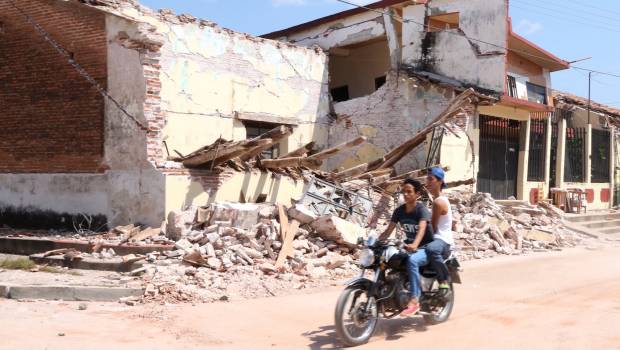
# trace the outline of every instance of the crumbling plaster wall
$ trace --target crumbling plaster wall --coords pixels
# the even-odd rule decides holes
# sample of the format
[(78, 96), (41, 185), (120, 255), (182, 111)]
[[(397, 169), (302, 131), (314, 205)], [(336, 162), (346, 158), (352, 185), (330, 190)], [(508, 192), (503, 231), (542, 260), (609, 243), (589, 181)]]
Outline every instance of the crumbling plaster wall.
[[(466, 84), (492, 90), (496, 92), (504, 92), (505, 58), (506, 50), (499, 47), (506, 47), (507, 29), (507, 6), (505, 0), (470, 0), (466, 1), (442, 0), (433, 0), (424, 6), (420, 5), (407, 6), (403, 10), (403, 19), (411, 21), (403, 23), (402, 52), (402, 60), (404, 64), (410, 65), (419, 70), (428, 71), (458, 80)], [(458, 29), (451, 29), (438, 32), (424, 32), (420, 23), (427, 23), (427, 16), (453, 12), (459, 12), (460, 23)], [(479, 41), (495, 44), (490, 45)], [(480, 40), (475, 42), (472, 38)]]
[(324, 50), (328, 50), (335, 47), (341, 47), (364, 42), (385, 36), (385, 31), (383, 15), (370, 11), (322, 24), (312, 28), (293, 33), (285, 37), (279, 39), (303, 46), (308, 46), (317, 45)]
[(257, 116), (267, 122), (280, 120), (296, 126), (293, 134), (282, 146), (284, 152), (314, 140), (321, 148), (327, 144), (326, 118), (329, 113), (327, 59), (324, 53), (319, 50), (294, 46), (230, 31), (211, 24), (161, 22), (156, 23), (157, 30), (166, 37), (161, 56), (161, 107), (166, 116), (166, 124), (162, 135), (170, 151), (176, 150), (184, 154), (188, 153), (213, 142), (219, 137), (227, 139), (243, 139), (246, 135), (241, 119), (246, 115)]
[[(330, 139), (335, 144), (362, 135), (368, 137), (368, 142), (353, 150), (340, 153), (329, 160), (328, 169), (344, 169), (379, 158), (391, 150), (412, 137), (421, 129), (427, 125), (445, 109), (457, 93), (451, 88), (425, 82), (391, 72), (388, 76), (386, 84), (371, 95), (334, 104), (334, 108), (338, 118), (330, 130)], [(396, 164), (395, 168), (399, 173), (424, 167), (426, 160), (426, 147), (421, 146)], [(471, 162), (463, 161), (463, 149), (460, 149), (458, 163), (450, 164), (455, 170), (451, 174), (453, 180), (471, 178)], [(468, 160), (472, 158), (469, 144), (467, 137), (455, 140), (448, 137), (446, 144), (453, 148), (466, 147)]]
[(232, 170), (228, 170), (222, 173), (203, 171), (193, 171), (189, 174), (180, 174), (173, 176), (166, 176), (166, 213), (192, 206), (202, 206), (221, 201), (246, 202), (255, 202), (261, 195), (266, 202), (283, 204), (287, 206), (291, 204), (291, 199), (299, 199), (303, 193), (306, 185), (302, 179), (294, 179), (287, 176), (253, 170), (244, 172), (240, 172)]

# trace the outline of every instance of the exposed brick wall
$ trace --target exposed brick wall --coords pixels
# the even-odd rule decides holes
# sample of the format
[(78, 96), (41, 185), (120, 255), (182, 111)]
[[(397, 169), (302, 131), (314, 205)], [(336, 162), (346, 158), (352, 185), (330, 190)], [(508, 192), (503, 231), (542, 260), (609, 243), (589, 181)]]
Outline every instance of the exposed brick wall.
[[(0, 19), (3, 29), (0, 33), (0, 173), (86, 173), (100, 171), (103, 154), (103, 134), (104, 100), (84, 78), (36, 32), (34, 28), (7, 1), (0, 1)], [(107, 76), (105, 24), (105, 14), (76, 4), (53, 0), (13, 0), (16, 4), (51, 34), (54, 39), (73, 54), (76, 61), (81, 65), (105, 88)]]

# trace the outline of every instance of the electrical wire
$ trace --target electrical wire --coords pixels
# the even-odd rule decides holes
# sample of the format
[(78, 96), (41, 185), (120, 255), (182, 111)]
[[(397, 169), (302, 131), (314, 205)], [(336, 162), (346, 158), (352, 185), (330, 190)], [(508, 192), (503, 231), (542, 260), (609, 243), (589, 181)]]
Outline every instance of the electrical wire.
[[(576, 17), (576, 18), (592, 22), (595, 21), (602, 24), (609, 25), (620, 25), (620, 21), (616, 18), (581, 10), (580, 9), (578, 14), (562, 6), (550, 7), (541, 5), (541, 3), (530, 0), (512, 0), (511, 4), (515, 4), (522, 3), (522, 5), (548, 10), (554, 13), (559, 13), (567, 15)], [(591, 15), (596, 18), (588, 17)]]
[(526, 11), (537, 14), (566, 23), (567, 21), (584, 25), (599, 29), (606, 30), (617, 33), (620, 33), (620, 29), (606, 26), (608, 23), (599, 22), (593, 23), (587, 19), (582, 20), (576, 19), (569, 15), (551, 10), (547, 10), (543, 8), (532, 8), (527, 5), (516, 3), (511, 3), (513, 7)]

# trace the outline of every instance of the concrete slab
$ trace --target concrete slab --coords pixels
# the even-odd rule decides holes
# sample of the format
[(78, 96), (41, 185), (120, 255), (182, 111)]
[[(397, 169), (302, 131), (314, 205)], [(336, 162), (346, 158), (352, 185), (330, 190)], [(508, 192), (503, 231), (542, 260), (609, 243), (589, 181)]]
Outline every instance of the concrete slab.
[(143, 288), (120, 288), (98, 287), (76, 286), (50, 286), (16, 285), (10, 286), (0, 286), (0, 292), (4, 287), (9, 291), (6, 297), (12, 299), (35, 299), (54, 300), (77, 301), (115, 301), (123, 297), (139, 296), (143, 294)]
[[(71, 248), (83, 252), (92, 252), (94, 244), (83, 240), (59, 239), (53, 239), (26, 237), (0, 237), (0, 253), (24, 255), (29, 255), (41, 253), (56, 249), (67, 248)], [(118, 255), (137, 254), (146, 254), (155, 251), (163, 252), (174, 249), (174, 245), (148, 244), (141, 245), (135, 244), (103, 244), (101, 248), (106, 249), (112, 248)]]
[(42, 254), (32, 254), (29, 258), (36, 263), (42, 265), (47, 265), (65, 267), (75, 269), (105, 271), (128, 272), (143, 266), (141, 262), (125, 262), (120, 258), (105, 259), (85, 258), (81, 259), (65, 260), (63, 256), (55, 256), (43, 257)]

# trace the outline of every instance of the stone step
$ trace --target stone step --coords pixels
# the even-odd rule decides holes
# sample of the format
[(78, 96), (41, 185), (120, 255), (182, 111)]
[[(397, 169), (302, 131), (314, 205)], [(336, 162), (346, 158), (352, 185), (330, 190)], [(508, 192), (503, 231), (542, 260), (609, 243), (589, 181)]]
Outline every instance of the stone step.
[(607, 213), (605, 214), (596, 214), (572, 215), (568, 215), (564, 218), (566, 221), (579, 223), (592, 222), (608, 220), (620, 220), (620, 213)]
[(616, 227), (620, 229), (620, 219), (615, 219), (617, 220), (610, 220), (594, 221), (579, 223), (582, 226), (586, 228), (598, 229), (605, 228), (611, 228)]

